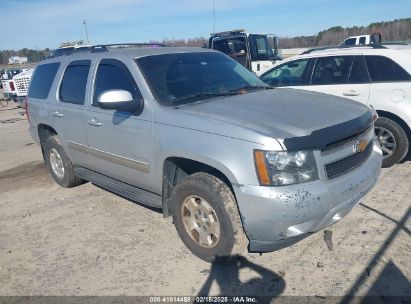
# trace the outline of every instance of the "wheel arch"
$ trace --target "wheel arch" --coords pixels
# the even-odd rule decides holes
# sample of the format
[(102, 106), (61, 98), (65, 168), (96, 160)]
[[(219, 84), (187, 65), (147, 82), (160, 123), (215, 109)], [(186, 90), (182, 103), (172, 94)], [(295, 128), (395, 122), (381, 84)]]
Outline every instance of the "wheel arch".
[(39, 137), (40, 141), (41, 144), (46, 142), (49, 137), (52, 136), (56, 135), (58, 134), (54, 128), (46, 124), (39, 124), (37, 127)]
[(409, 141), (411, 142), (411, 130), (407, 123), (400, 117), (390, 112), (385, 111), (381, 110), (376, 110), (379, 116), (380, 117), (384, 117), (392, 120), (398, 124), (403, 129), (406, 134)]
[(182, 180), (187, 176), (198, 172), (202, 172), (207, 173), (216, 177), (222, 180), (230, 188), (235, 198), (235, 193), (233, 189), (232, 183), (225, 173), (224, 173), (219, 169), (213, 166), (201, 161), (199, 161), (184, 157), (169, 157), (164, 160), (163, 165), (162, 196), (162, 202), (163, 216), (167, 218), (170, 214), (170, 205), (171, 195), (174, 187)]
[(44, 144), (50, 136), (53, 136), (58, 134), (54, 128), (46, 124), (40, 124), (37, 126), (38, 136), (40, 141), (40, 145), (43, 157), (44, 162), (45, 161), (44, 148)]

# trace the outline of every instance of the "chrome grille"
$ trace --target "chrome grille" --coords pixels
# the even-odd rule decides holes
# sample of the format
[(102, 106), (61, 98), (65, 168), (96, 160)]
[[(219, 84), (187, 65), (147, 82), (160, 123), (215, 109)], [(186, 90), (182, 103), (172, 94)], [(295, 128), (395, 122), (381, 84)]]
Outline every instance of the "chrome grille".
[(362, 137), (374, 128), (372, 124), (371, 126), (364, 130), (354, 134), (350, 136), (332, 143), (328, 144), (324, 147), (321, 149), (321, 153), (324, 154), (329, 154), (344, 147), (353, 144), (357, 139)]
[(371, 154), (373, 149), (373, 141), (368, 143), (366, 148), (363, 152), (354, 154), (342, 159), (329, 164), (325, 166), (326, 171), (328, 179), (333, 179), (345, 174), (353, 170), (359, 166), (366, 161)]

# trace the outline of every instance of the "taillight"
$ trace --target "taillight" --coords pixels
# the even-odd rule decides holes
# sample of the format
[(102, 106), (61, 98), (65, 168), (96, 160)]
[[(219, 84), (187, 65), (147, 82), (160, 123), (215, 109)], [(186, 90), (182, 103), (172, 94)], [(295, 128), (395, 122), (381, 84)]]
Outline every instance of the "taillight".
[(30, 125), (30, 120), (28, 110), (28, 99), (26, 95), (25, 99), (24, 104), (25, 102), (25, 112), (27, 119)]
[(15, 89), (14, 82), (12, 81), (9, 82), (10, 89), (11, 91), (15, 91)]

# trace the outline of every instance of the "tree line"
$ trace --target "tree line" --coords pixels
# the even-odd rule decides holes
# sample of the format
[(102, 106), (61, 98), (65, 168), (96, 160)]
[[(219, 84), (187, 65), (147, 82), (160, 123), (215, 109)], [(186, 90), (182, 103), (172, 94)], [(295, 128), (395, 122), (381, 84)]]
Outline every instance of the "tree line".
[[(363, 26), (359, 27), (355, 26), (346, 28), (339, 26), (335, 26), (326, 30), (319, 32), (318, 35), (293, 37), (280, 37), (280, 48), (299, 48), (335, 45), (339, 44), (346, 38), (350, 36), (369, 34), (376, 32), (381, 33), (383, 41), (391, 41), (402, 42), (411, 39), (411, 18), (405, 18), (392, 21), (371, 23), (367, 26)], [(192, 46), (200, 47), (208, 43), (208, 38), (202, 37), (196, 37), (189, 39), (163, 39), (160, 43), (173, 46)]]
[(381, 33), (383, 41), (391, 41), (402, 42), (411, 39), (411, 18), (406, 18), (392, 21), (372, 23), (367, 26), (356, 27), (356, 26), (344, 28), (340, 26), (336, 26), (320, 32), (315, 36), (287, 37), (282, 37), (280, 40), (280, 44), (281, 48), (297, 48), (302, 47), (325, 46), (340, 44), (343, 40), (350, 36), (354, 36), (367, 34), (371, 34), (375, 32)]
[[(363, 26), (359, 27), (355, 26), (346, 28), (339, 26), (335, 26), (326, 30), (319, 32), (318, 35), (293, 37), (280, 37), (280, 48), (299, 48), (334, 45), (339, 44), (346, 38), (350, 36), (369, 34), (376, 32), (381, 32), (383, 41), (405, 41), (411, 39), (411, 18), (405, 18), (392, 21), (371, 23), (367, 26)], [(27, 57), (29, 62), (35, 62), (46, 59), (51, 49), (36, 50), (25, 48), (17, 51), (13, 50), (0, 50), (0, 64), (7, 64), (10, 57), (13, 56)], [(169, 46), (201, 47), (208, 44), (208, 38), (202, 36), (186, 39), (164, 39), (161, 41), (151, 41), (148, 43), (160, 43)]]
[(41, 50), (36, 50), (24, 48), (25, 49), (17, 50), (19, 51), (11, 50), (0, 50), (0, 64), (7, 64), (10, 57), (15, 56), (23, 57), (27, 57), (29, 63), (30, 62), (35, 62), (43, 60), (47, 57), (50, 51), (48, 48)]

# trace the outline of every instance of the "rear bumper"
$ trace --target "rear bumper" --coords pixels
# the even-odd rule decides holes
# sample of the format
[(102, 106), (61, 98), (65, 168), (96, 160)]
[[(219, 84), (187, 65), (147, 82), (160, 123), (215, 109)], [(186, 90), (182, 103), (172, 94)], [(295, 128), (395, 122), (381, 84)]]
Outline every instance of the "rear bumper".
[(266, 187), (245, 185), (241, 186), (234, 186), (244, 229), (250, 241), (249, 250), (253, 252), (263, 252), (277, 250), (292, 245), (312, 233), (320, 230), (336, 222), (348, 214), (354, 205), (371, 190), (379, 177), (382, 159), (382, 154), (378, 144), (374, 144), (373, 150), (369, 158), (359, 167), (347, 174), (329, 181), (319, 179), (314, 182), (281, 187)]

